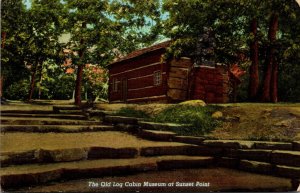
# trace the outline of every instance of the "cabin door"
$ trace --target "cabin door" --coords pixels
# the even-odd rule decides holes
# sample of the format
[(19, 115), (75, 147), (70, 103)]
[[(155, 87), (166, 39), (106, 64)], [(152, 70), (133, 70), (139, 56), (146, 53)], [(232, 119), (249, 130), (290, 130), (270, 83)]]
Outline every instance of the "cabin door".
[(128, 91), (127, 84), (127, 80), (128, 79), (124, 78), (122, 80), (122, 100), (123, 102), (127, 102), (127, 97)]

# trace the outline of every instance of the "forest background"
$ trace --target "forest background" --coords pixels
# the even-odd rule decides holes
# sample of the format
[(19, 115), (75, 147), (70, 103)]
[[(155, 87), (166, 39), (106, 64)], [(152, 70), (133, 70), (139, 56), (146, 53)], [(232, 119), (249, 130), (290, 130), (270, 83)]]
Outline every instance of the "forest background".
[(275, 102), (279, 101), (300, 102), (300, 7), (295, 0), (252, 0), (149, 0), (145, 1), (131, 0), (34, 0), (27, 1), (17, 0), (3, 0), (1, 4), (1, 97), (13, 100), (51, 99), (70, 99), (74, 97), (76, 104), (80, 104), (82, 100), (107, 99), (108, 89), (106, 66), (116, 58), (124, 56), (134, 50), (169, 39), (173, 40), (165, 58), (182, 56), (197, 57), (197, 42), (205, 27), (212, 29), (216, 43), (215, 48), (215, 61), (230, 66), (237, 64), (247, 72), (243, 77), (238, 89), (237, 101), (252, 101)]

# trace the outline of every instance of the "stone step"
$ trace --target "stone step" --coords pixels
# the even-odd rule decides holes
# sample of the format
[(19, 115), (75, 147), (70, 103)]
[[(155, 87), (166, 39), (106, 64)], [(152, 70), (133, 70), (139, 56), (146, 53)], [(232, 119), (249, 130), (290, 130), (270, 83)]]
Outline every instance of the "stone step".
[(138, 122), (139, 126), (143, 129), (150, 130), (169, 130), (169, 131), (182, 129), (187, 128), (192, 126), (188, 124), (184, 124), (168, 123), (160, 123), (152, 122), (140, 121)]
[(150, 130), (141, 130), (138, 135), (143, 138), (146, 139), (148, 139), (158, 141), (172, 141), (176, 134), (177, 133), (166, 131)]
[(292, 143), (282, 142), (265, 142), (261, 141), (263, 142), (255, 142), (254, 144), (256, 149), (261, 149), (278, 150), (292, 150), (293, 148), (293, 147)]
[[(91, 132), (69, 133), (41, 133), (19, 132), (13, 132), (1, 133), (1, 155), (12, 155), (11, 158), (7, 157), (4, 159), (14, 159), (20, 157), (20, 158), (24, 157), (25, 160), (38, 160), (43, 159), (43, 151), (47, 152), (55, 157), (56, 155), (61, 156), (68, 155), (75, 151), (75, 153), (80, 150), (81, 152), (85, 151), (89, 153), (91, 159), (97, 156), (102, 157), (100, 156), (111, 149), (130, 148), (136, 148), (140, 155), (144, 156), (167, 155), (188, 155), (200, 155), (201, 152), (195, 152), (194, 148), (198, 148), (198, 146), (185, 144), (174, 142), (155, 142), (142, 139), (124, 132), (110, 131), (105, 131), (103, 132)], [(61, 158), (67, 160), (68, 158)], [(110, 148), (108, 150), (104, 148)], [(147, 152), (145, 153), (139, 153), (141, 152)]]
[(200, 137), (186, 136), (175, 136), (173, 139), (173, 141), (184, 143), (190, 144), (201, 145), (202, 145), (202, 144), (205, 139), (204, 137)]
[(284, 166), (276, 165), (276, 166), (275, 170), (277, 175), (279, 176), (286, 177), (293, 179), (299, 179), (300, 177), (300, 167), (294, 167)]
[(201, 146), (191, 145), (186, 145), (188, 144), (175, 147), (177, 146), (162, 146), (164, 147), (159, 146), (153, 147), (147, 147), (141, 148), (140, 153), (141, 156), (152, 156), (171, 155), (182, 155), (201, 156), (212, 156), (217, 157), (221, 156), (222, 152), (222, 149), (218, 148)]
[(240, 170), (242, 170), (250, 172), (266, 174), (271, 175), (273, 172), (273, 166), (269, 163), (253, 161), (245, 160), (240, 160), (239, 167)]
[(246, 160), (240, 160), (239, 165), (239, 169), (242, 170), (250, 172), (259, 173), (270, 175), (280, 176), (289, 178), (294, 179), (298, 179), (300, 175), (300, 167), (296, 167), (277, 165), (273, 165), (269, 163), (263, 162), (252, 161)]
[(291, 143), (293, 144), (293, 150), (298, 151), (300, 151), (300, 141), (295, 141)]
[(204, 140), (202, 144), (213, 147), (218, 147), (236, 149), (253, 149), (270, 150), (274, 150), (293, 151), (300, 151), (300, 143), (299, 141), (289, 142), (276, 142), (254, 141), (234, 140)]
[(274, 150), (276, 151), (272, 151), (271, 158), (271, 163), (278, 165), (293, 166), (300, 167), (300, 151), (292, 151)]
[(58, 106), (53, 106), (53, 110), (54, 112), (58, 112), (62, 110), (81, 110), (83, 109), (78, 106), (72, 105), (60, 105)]
[(254, 148), (255, 141), (251, 141), (233, 140), (204, 140), (203, 143), (204, 145), (212, 147), (228, 148), (237, 149), (249, 149)]
[(109, 116), (105, 116), (103, 120), (105, 123), (112, 124), (120, 124), (120, 123), (124, 124), (128, 124), (137, 125), (139, 119), (138, 118), (130, 117), (119, 116), (115, 116), (107, 115)]
[(11, 113), (3, 113), (2, 112), (1, 117), (17, 117), (22, 118), (20, 117), (26, 118), (24, 117), (37, 118), (47, 118), (64, 119), (68, 119), (83, 120), (87, 120), (87, 118), (85, 116), (81, 115), (64, 114), (27, 114)]
[(43, 133), (54, 132), (69, 133), (86, 132), (105, 131), (117, 131), (117, 128), (113, 127), (114, 126), (102, 125), (1, 125), (1, 132), (34, 132)]
[(278, 150), (258, 149), (229, 149), (227, 148), (223, 150), (223, 155), (226, 157), (244, 160), (248, 160), (265, 162), (277, 165), (295, 166), (300, 167), (300, 152), (298, 151), (292, 151)]
[(96, 116), (103, 117), (107, 115), (111, 116), (116, 112), (112, 111), (108, 111), (93, 109), (89, 109), (83, 112), (87, 113), (90, 117), (92, 117)]
[(93, 160), (88, 160), (75, 162), (71, 162), (48, 164), (39, 165), (39, 164), (8, 167), (1, 169), (1, 187), (4, 189), (41, 184), (47, 182), (60, 180), (77, 179), (90, 178), (108, 176), (124, 175), (141, 172), (180, 168), (187, 168), (206, 167), (212, 165), (214, 158), (210, 157), (201, 157), (179, 156), (159, 156), (161, 157), (156, 157), (125, 159), (115, 159)]
[(16, 114), (51, 114), (54, 112), (51, 110), (1, 110), (1, 114), (9, 113)]
[(43, 117), (37, 118), (30, 118), (14, 117), (1, 117), (0, 123), (6, 125), (96, 125), (102, 123), (98, 121), (77, 120), (66, 120), (50, 118), (41, 118)]
[(1, 167), (6, 167), (12, 165), (19, 165), (41, 163), (47, 163), (66, 162), (83, 160), (104, 159), (114, 159), (129, 158), (133, 158), (138, 156), (138, 149), (131, 147), (121, 148), (99, 147), (85, 147), (81, 148), (77, 148), (57, 149), (38, 149), (21, 152), (6, 152), (1, 154)]
[(60, 110), (58, 111), (53, 111), (54, 113), (63, 114), (73, 114), (82, 115), (83, 113), (83, 111), (81, 110)]
[(112, 158), (116, 159), (125, 158), (132, 158), (140, 156), (152, 157), (154, 156), (177, 155), (202, 156), (213, 155), (212, 153), (208, 153), (204, 151), (199, 147), (191, 145), (173, 144), (166, 144), (168, 145), (154, 146), (149, 145), (144, 147), (120, 147), (112, 148), (114, 147), (93, 146), (77, 147), (69, 148), (71, 147), (59, 148), (45, 148), (43, 147), (34, 149), (9, 151), (5, 151), (1, 153), (1, 166), (6, 167), (10, 165), (20, 165), (25, 164), (44, 163), (65, 162), (83, 160), (97, 159)]

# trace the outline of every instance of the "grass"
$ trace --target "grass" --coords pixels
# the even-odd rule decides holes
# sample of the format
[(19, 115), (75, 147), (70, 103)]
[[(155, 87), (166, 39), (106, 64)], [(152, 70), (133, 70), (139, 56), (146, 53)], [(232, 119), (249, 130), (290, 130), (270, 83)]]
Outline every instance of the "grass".
[(182, 135), (202, 135), (208, 133), (214, 129), (218, 124), (218, 121), (212, 118), (211, 114), (217, 110), (217, 106), (204, 106), (206, 107), (201, 106), (181, 105), (180, 104), (168, 108), (164, 110), (158, 114), (154, 116), (151, 120), (155, 122), (160, 122), (164, 123), (166, 122), (170, 123), (187, 124), (191, 125), (191, 127), (187, 127), (176, 131), (175, 132)]
[(117, 111), (115, 115), (121, 116), (132, 117), (141, 118), (148, 119), (151, 117), (148, 114), (141, 110), (137, 110), (133, 108), (129, 107), (122, 107), (121, 109)]
[(129, 107), (121, 108), (115, 115), (131, 117), (143, 118), (147, 121), (162, 123), (170, 123), (185, 124), (192, 125), (189, 127), (183, 127), (179, 129), (177, 128), (176, 130), (172, 129), (172, 131), (180, 135), (193, 135), (197, 136), (205, 134), (211, 131), (217, 126), (219, 122), (211, 117), (211, 114), (221, 107), (214, 106), (206, 106), (204, 107), (200, 106), (196, 106), (186, 105), (176, 104), (178, 105), (171, 106), (163, 110), (157, 114), (151, 116), (143, 111), (141, 110), (137, 110), (133, 108)]

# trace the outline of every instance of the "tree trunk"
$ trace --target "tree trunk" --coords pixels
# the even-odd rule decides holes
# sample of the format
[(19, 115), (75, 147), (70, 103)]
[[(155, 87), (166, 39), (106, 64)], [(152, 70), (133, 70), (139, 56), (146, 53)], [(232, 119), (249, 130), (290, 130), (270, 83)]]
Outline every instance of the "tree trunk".
[(5, 46), (6, 36), (6, 32), (1, 32), (1, 48), (4, 48)]
[(81, 92), (82, 80), (84, 65), (79, 65), (78, 68), (76, 81), (75, 92), (75, 105), (81, 105)]
[(274, 13), (273, 13), (271, 17), (269, 28), (268, 37), (270, 45), (268, 47), (266, 56), (266, 60), (265, 64), (266, 68), (263, 85), (262, 97), (262, 101), (265, 102), (269, 102), (271, 101), (270, 94), (270, 90), (272, 75), (272, 71), (274, 60), (274, 45), (273, 45), (276, 39), (276, 35), (278, 28), (278, 14)]
[(2, 90), (3, 80), (3, 75), (1, 75), (0, 82), (0, 97), (2, 100), (2, 92), (3, 88)]
[(38, 98), (39, 99), (41, 99), (41, 96), (42, 92), (41, 87), (43, 75), (43, 61), (39, 67), (38, 72), (39, 70), (39, 81), (38, 79), (39, 83)]
[[(77, 79), (76, 77), (75, 94), (75, 105), (81, 105), (81, 94), (82, 78), (83, 74), (84, 64), (80, 64), (79, 66), (78, 64)], [(83, 48), (79, 50), (79, 56), (80, 60), (79, 60), (81, 63), (84, 54), (84, 50)], [(80, 41), (80, 46), (82, 46), (84, 42), (84, 41), (82, 38)], [(86, 23), (84, 23), (86, 22), (82, 23), (82, 28), (86, 28)]]
[(255, 18), (253, 18), (251, 22), (251, 27), (250, 25), (251, 30), (251, 34), (252, 32), (254, 36), (254, 40), (250, 43), (250, 56), (252, 64), (251, 63), (250, 70), (249, 94), (249, 98), (252, 102), (253, 101), (257, 100), (257, 96), (259, 87), (259, 61), (258, 48), (257, 29), (257, 19)]
[(275, 102), (274, 103), (278, 102), (278, 69), (279, 65), (278, 67), (278, 62), (276, 58), (275, 57), (274, 55), (273, 64), (272, 76), (271, 83), (271, 102)]
[(36, 61), (36, 63), (33, 67), (33, 71), (31, 76), (31, 80), (29, 92), (29, 96), (28, 99), (29, 101), (32, 100), (33, 94), (34, 93), (35, 81), (36, 72), (37, 72), (38, 61)]
[[(5, 47), (6, 33), (7, 32), (1, 32), (1, 48), (3, 49)], [(1, 73), (0, 84), (0, 98), (2, 99), (3, 86), (4, 78), (2, 74)]]

